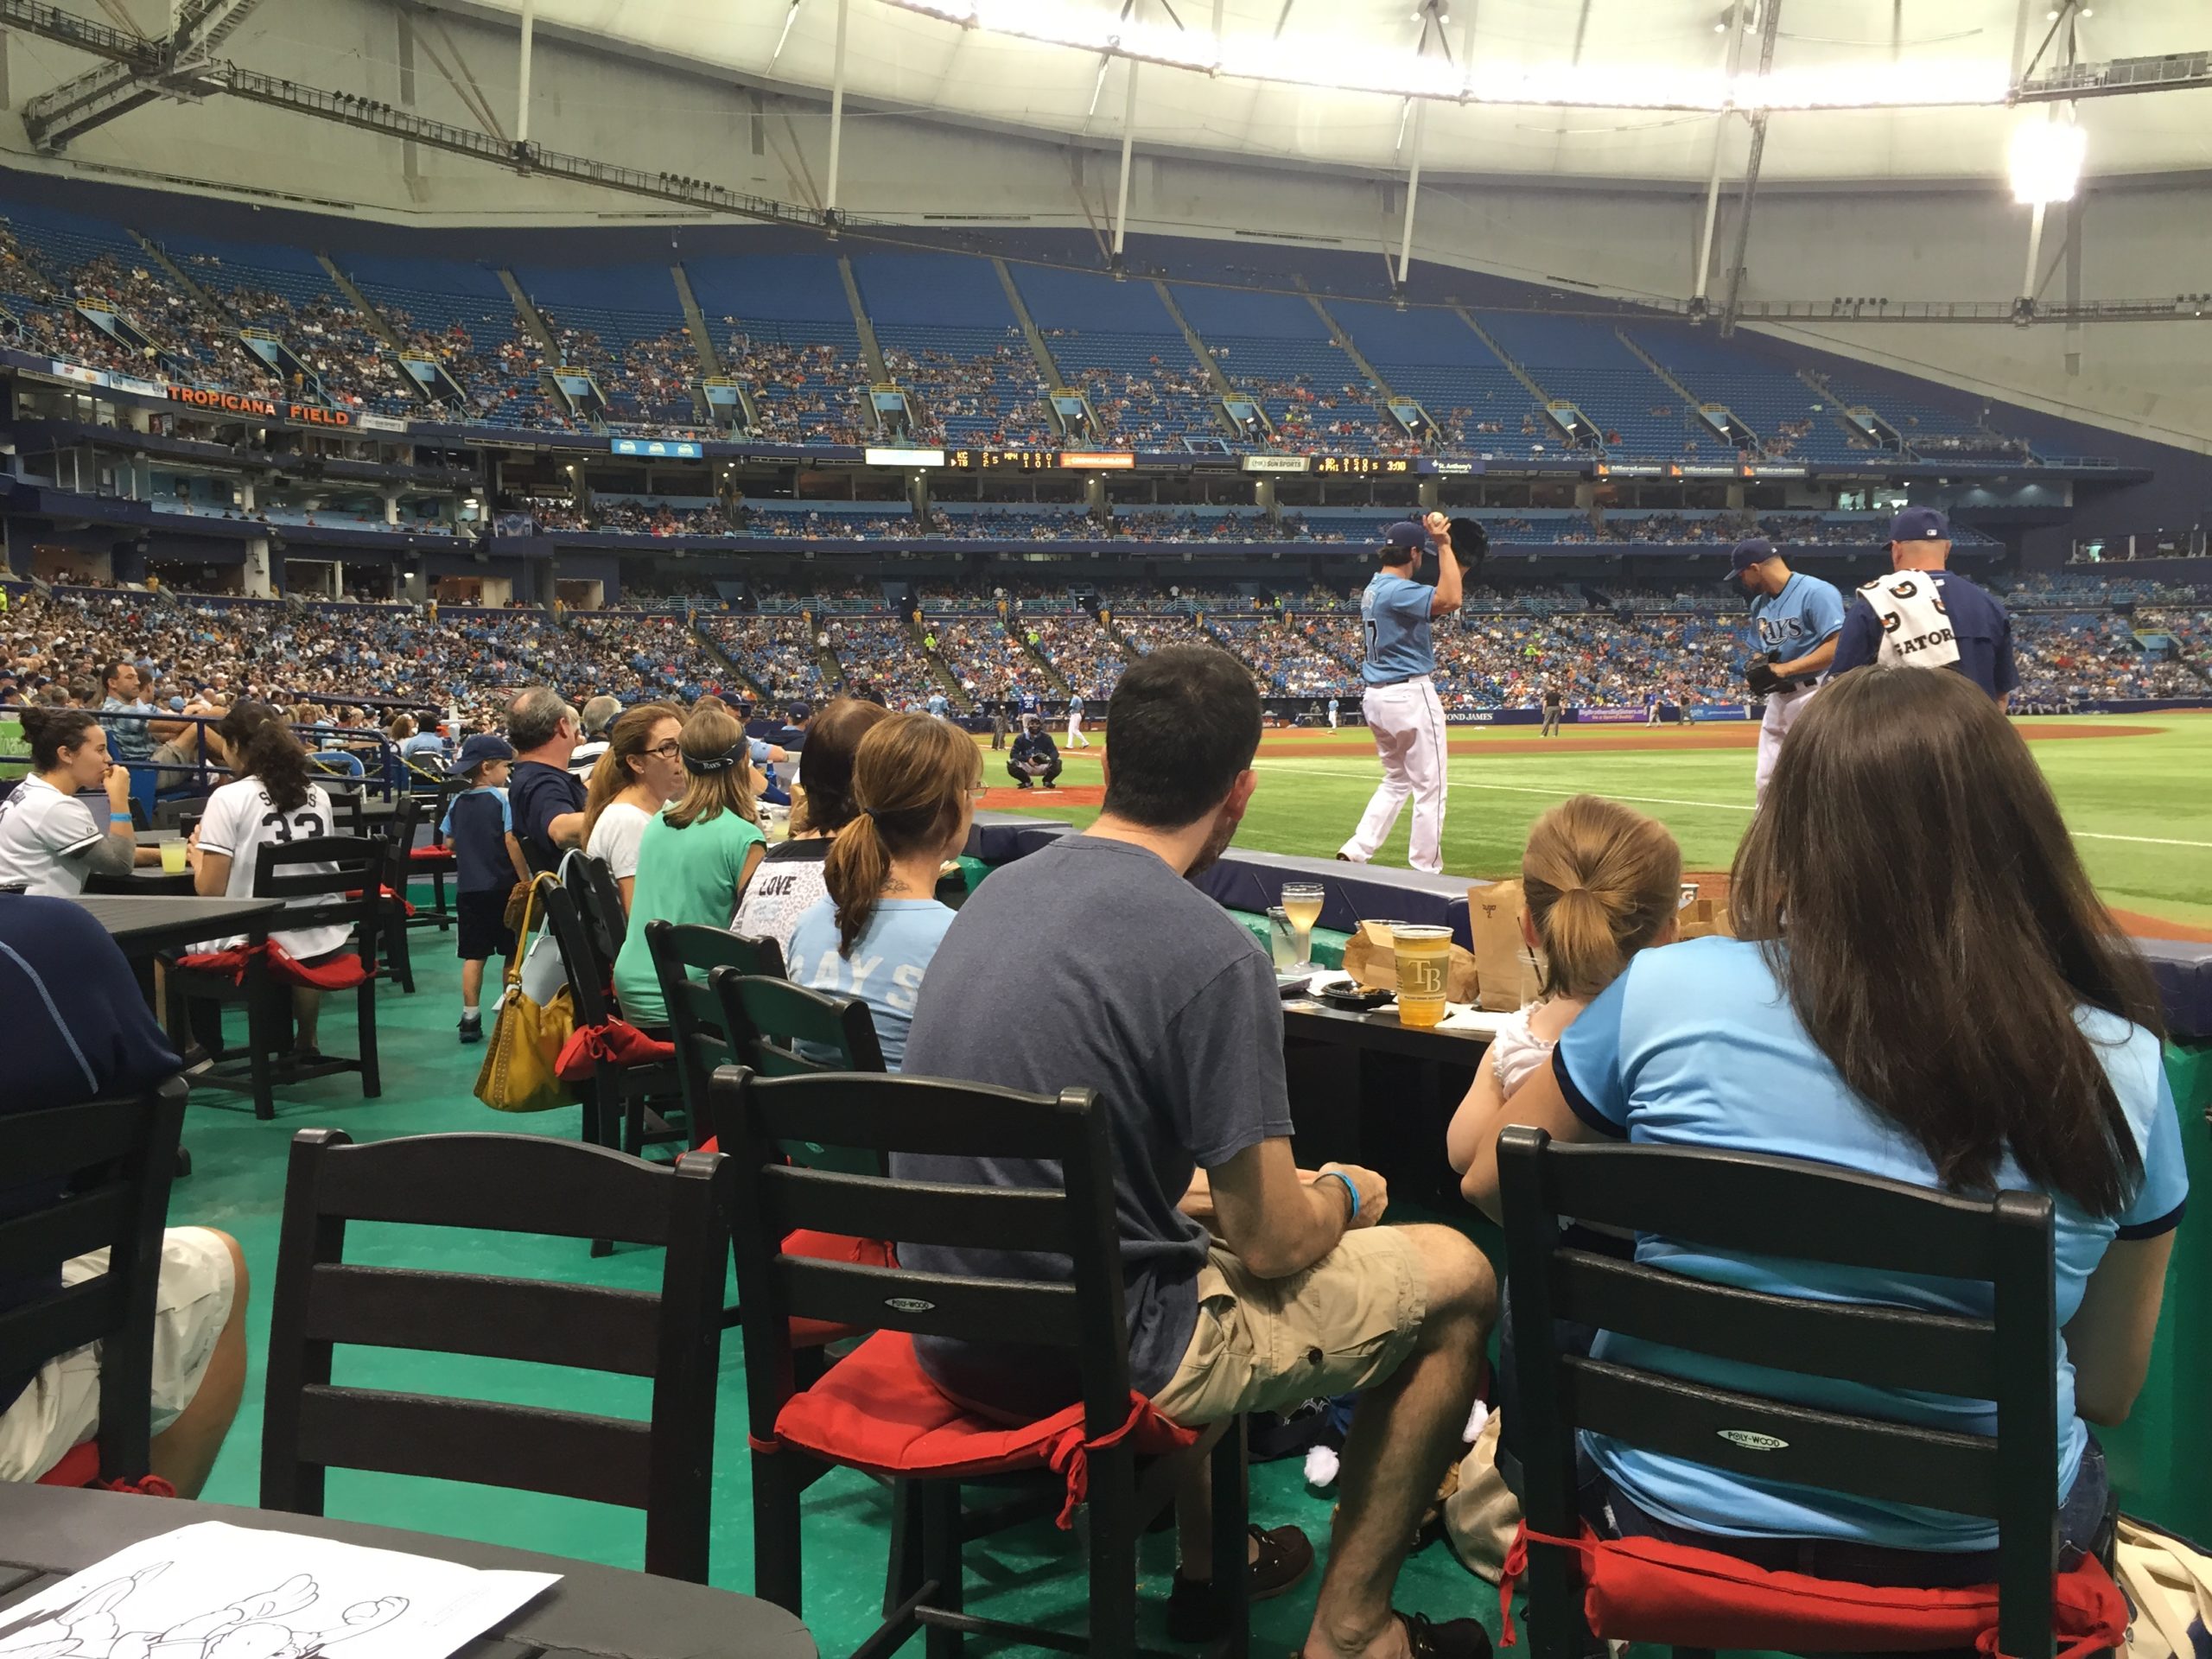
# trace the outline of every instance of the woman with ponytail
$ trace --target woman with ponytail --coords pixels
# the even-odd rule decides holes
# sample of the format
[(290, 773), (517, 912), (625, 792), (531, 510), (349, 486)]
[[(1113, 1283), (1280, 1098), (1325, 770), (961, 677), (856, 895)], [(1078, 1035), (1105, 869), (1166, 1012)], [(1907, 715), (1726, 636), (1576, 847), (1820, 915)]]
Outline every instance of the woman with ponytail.
[[(31, 770), (0, 804), (0, 881), (22, 881), (31, 895), (72, 898), (81, 893), (90, 874), (128, 875), (136, 863), (158, 862), (157, 850), (135, 849), (128, 768), (111, 761), (104, 731), (92, 714), (83, 709), (25, 709), (21, 723), (30, 745)], [(94, 809), (85, 797), (105, 795), (104, 809)]]
[[(1555, 1051), (1477, 1135), (1464, 1192), (1494, 1217), (1498, 1211), (1496, 1139), (1504, 1123), (1534, 1125), (1563, 1141), (1611, 1141), (1793, 1159), (1985, 1202), (2001, 1191), (2043, 1193), (2053, 1207), (2056, 1438), (2044, 1446), (2063, 1554), (2094, 1548), (2107, 1516), (2110, 1482), (2088, 1424), (2121, 1421), (2143, 1383), (2188, 1182), (2174, 1092), (2162, 1065), (2159, 998), (2145, 966), (2098, 899), (2029, 746), (1985, 693), (1962, 676), (1907, 667), (1865, 669), (1832, 680), (1794, 725), (1731, 872), (1732, 938), (1703, 938), (1637, 955), (1559, 1037)], [(1996, 1527), (1985, 1518), (1826, 1491), (1588, 1437), (1583, 1516), (1603, 1535), (1653, 1537), (1721, 1551), (1768, 1567), (1909, 1587), (1986, 1584), (1998, 1576)], [(1789, 1260), (1777, 1251), (1644, 1234), (1634, 1243), (1638, 1262), (1749, 1293), (1887, 1306), (1922, 1315), (1990, 1317), (1989, 1284)], [(1774, 1363), (1688, 1355), (1653, 1337), (1599, 1332), (1592, 1357), (1793, 1405), (1979, 1436), (1999, 1432), (1989, 1403), (1833, 1381)]]
[(882, 718), (865, 733), (855, 754), (850, 790), (855, 817), (833, 839), (822, 871), (828, 896), (798, 919), (791, 937), (786, 963), (792, 981), (839, 996), (860, 998), (869, 1006), (887, 1067), (899, 1071), (923, 975), (952, 920), (953, 912), (933, 897), (940, 871), (964, 847), (982, 777), (982, 757), (972, 739), (950, 723), (925, 714), (906, 713)]
[(1549, 1059), (1561, 1032), (1621, 973), (1635, 951), (1673, 940), (1681, 871), (1681, 850), (1664, 825), (1611, 800), (1581, 795), (1548, 810), (1533, 823), (1523, 854), (1522, 937), (1539, 964), (1539, 999), (1502, 1020), (1475, 1081), (1447, 1130), (1447, 1156), (1463, 1175), (1474, 1160), (1476, 1139), (1522, 1083)]
[(583, 840), (587, 855), (604, 861), (616, 880), (626, 911), (632, 907), (643, 834), (653, 817), (685, 790), (689, 776), (682, 764), (681, 734), (683, 718), (675, 706), (648, 702), (632, 708), (613, 721), (590, 777), (584, 813)]
[[(246, 700), (235, 704), (208, 735), (211, 752), (233, 775), (210, 796), (189, 849), (197, 893), (204, 897), (251, 898), (260, 847), (329, 836), (335, 822), (328, 796), (309, 776), (309, 757), (281, 712), (264, 703)], [(272, 931), (270, 941), (302, 965), (318, 965), (349, 948), (350, 928), (338, 925)], [(296, 1054), (306, 1060), (314, 1058), (321, 992), (297, 986), (293, 993)], [(200, 951), (223, 950), (245, 942), (242, 936), (197, 945)], [(330, 869), (333, 866), (308, 864), (295, 873)]]
[[(613, 983), (623, 1019), (639, 1027), (664, 1025), (667, 1016), (645, 937), (646, 924), (654, 920), (719, 927), (725, 925), (766, 848), (752, 785), (751, 750), (742, 727), (726, 708), (717, 703), (695, 709), (677, 737), (684, 781), (682, 792), (647, 822), (639, 838), (627, 933), (615, 964)], [(614, 757), (611, 748), (601, 766)]]

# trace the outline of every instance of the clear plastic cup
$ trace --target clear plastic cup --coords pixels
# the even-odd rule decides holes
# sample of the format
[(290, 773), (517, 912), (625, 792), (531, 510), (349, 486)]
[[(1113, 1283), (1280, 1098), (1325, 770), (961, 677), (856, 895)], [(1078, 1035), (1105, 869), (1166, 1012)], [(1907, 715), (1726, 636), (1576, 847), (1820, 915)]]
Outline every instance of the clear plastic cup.
[(1416, 1027), (1435, 1027), (1446, 1013), (1451, 934), (1448, 927), (1402, 924), (1391, 928), (1398, 990), (1397, 1007), (1402, 1025)]

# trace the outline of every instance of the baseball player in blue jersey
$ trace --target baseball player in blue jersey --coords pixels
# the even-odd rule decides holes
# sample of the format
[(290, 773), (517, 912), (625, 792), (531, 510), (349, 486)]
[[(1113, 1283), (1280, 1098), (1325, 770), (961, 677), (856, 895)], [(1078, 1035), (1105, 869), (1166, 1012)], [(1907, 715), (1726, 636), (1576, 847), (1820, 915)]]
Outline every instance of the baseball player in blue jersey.
[(1067, 709), (1067, 742), (1071, 748), (1087, 748), (1090, 746), (1084, 734), (1083, 724), (1084, 701), (1079, 690), (1071, 687)]
[(1746, 676), (1750, 693), (1765, 698), (1755, 776), (1756, 796), (1762, 798), (1788, 730), (1823, 679), (1834, 658), (1843, 623), (1843, 604), (1839, 590), (1828, 582), (1792, 571), (1763, 537), (1739, 541), (1732, 557), (1732, 578), (1751, 594), (1751, 613), (1754, 628), (1753, 658)]
[(1335, 730), (1339, 728), (1339, 700), (1333, 696), (1328, 699), (1326, 709), (1327, 720), (1330, 729)]
[[(1363, 594), (1361, 606), (1365, 641), (1363, 714), (1383, 767), (1383, 778), (1357, 829), (1336, 856), (1347, 861), (1368, 863), (1388, 836), (1408, 797), (1414, 803), (1408, 861), (1418, 871), (1441, 873), (1440, 845), (1447, 785), (1445, 715), (1431, 677), (1435, 670), (1431, 619), (1459, 610), (1464, 583), (1453, 538), (1456, 526), (1440, 512), (1430, 512), (1424, 523), (1402, 522), (1390, 525), (1380, 569)], [(1433, 588), (1417, 581), (1423, 545), (1433, 544), (1439, 557), (1438, 578)]]
[(930, 715), (941, 719), (946, 717), (949, 708), (949, 701), (942, 690), (932, 690), (926, 700), (925, 708)]

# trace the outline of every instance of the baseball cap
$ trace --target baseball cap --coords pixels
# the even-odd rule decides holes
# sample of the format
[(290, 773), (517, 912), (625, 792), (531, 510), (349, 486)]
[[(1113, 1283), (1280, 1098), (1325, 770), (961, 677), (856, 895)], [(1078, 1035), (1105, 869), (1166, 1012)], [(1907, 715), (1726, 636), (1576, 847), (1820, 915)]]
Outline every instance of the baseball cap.
[(1730, 579), (1733, 579), (1747, 569), (1776, 556), (1771, 543), (1765, 537), (1753, 537), (1743, 539), (1737, 543), (1732, 555)]
[(451, 769), (456, 774), (465, 774), (488, 762), (511, 760), (515, 758), (516, 751), (505, 738), (495, 734), (478, 734), (467, 738)]
[(1896, 515), (1891, 524), (1888, 539), (1892, 543), (1916, 541), (1949, 541), (1950, 534), (1947, 520), (1939, 510), (1927, 506), (1908, 506)]
[(1394, 550), (1422, 549), (1429, 543), (1428, 532), (1421, 524), (1408, 520), (1392, 523), (1386, 533), (1386, 545)]

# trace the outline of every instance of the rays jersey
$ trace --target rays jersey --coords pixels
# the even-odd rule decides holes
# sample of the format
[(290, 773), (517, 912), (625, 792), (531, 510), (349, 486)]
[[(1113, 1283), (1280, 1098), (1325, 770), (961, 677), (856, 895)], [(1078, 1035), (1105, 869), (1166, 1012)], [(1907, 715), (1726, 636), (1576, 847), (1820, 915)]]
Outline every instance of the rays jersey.
[[(1433, 674), (1436, 669), (1430, 621), (1435, 589), (1412, 579), (1384, 569), (1373, 577), (1362, 596), (1361, 609), (1366, 648), (1363, 672), (1367, 685), (1380, 685)], [(1840, 625), (1840, 601), (1837, 626)]]
[(1777, 594), (1755, 596), (1750, 608), (1754, 633), (1753, 651), (1758, 654), (1777, 653), (1778, 661), (1790, 661), (1804, 655), (1839, 632), (1843, 626), (1843, 604), (1839, 590), (1831, 583), (1794, 571)]

